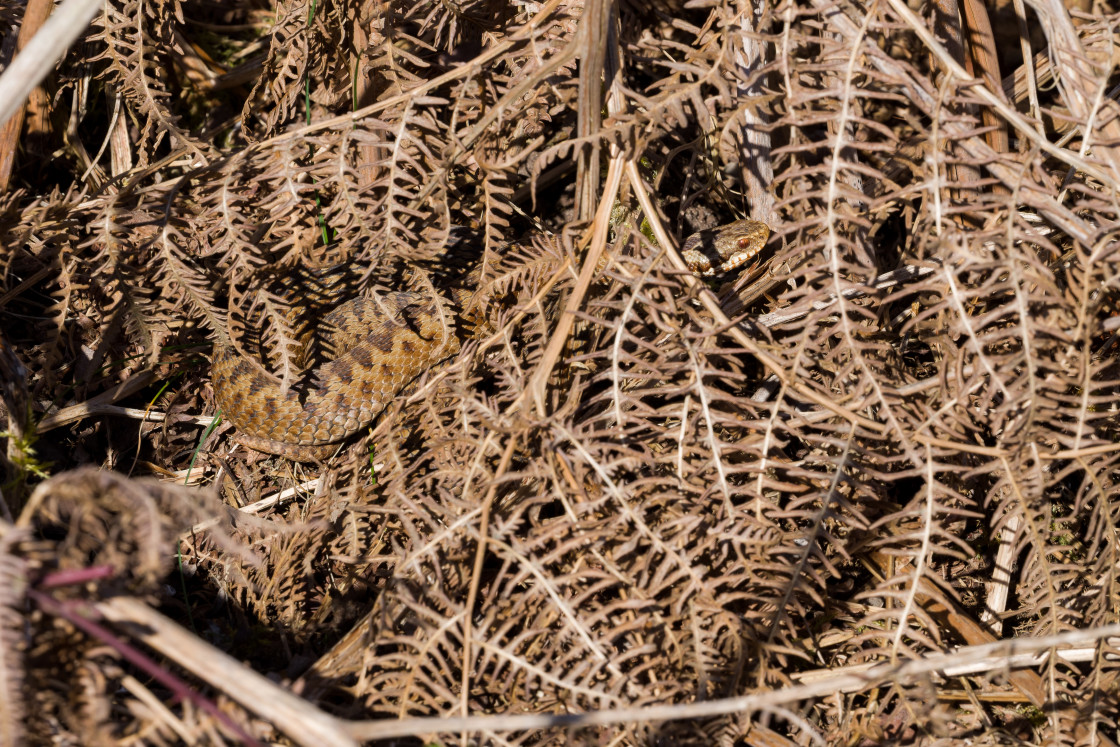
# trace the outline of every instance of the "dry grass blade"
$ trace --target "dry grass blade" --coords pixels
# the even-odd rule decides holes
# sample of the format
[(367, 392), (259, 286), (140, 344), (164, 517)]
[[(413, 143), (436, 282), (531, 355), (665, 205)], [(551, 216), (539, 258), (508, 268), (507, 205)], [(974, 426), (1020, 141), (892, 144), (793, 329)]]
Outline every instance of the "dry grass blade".
[(50, 72), (53, 63), (61, 58), (69, 47), (84, 31), (101, 4), (95, 0), (66, 0), (4, 71), (0, 78), (0, 125), (4, 124), (24, 103), (28, 95)]

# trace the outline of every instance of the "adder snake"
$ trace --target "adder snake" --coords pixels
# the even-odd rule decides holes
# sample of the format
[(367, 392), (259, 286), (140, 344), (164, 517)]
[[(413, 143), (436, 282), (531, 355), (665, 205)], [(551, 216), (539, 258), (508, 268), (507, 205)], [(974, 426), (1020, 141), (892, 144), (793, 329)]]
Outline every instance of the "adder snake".
[[(216, 345), (212, 363), (212, 383), (216, 401), (223, 415), (237, 427), (239, 440), (251, 448), (300, 460), (326, 457), (336, 446), (368, 426), (417, 376), (458, 351), (459, 342), (448, 319), (449, 309), (433, 296), (414, 292), (396, 292), (346, 302), (327, 315), (325, 326), (332, 330), (331, 349), (345, 352), (316, 369), (313, 385), (301, 391), (283, 387), (257, 363), (245, 357), (224, 341)], [(694, 273), (708, 278), (729, 271), (754, 259), (761, 251), (771, 233), (764, 223), (745, 219), (690, 236), (680, 253)]]

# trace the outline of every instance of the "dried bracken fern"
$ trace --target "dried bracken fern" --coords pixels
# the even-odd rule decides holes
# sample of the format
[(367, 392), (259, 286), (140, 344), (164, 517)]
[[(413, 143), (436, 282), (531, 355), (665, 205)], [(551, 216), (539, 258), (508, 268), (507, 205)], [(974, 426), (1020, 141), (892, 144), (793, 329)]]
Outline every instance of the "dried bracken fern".
[[(29, 373), (27, 386), (4, 389), (9, 421), (33, 403), (36, 415), (77, 422), (7, 450), (13, 476), (30, 449), (63, 468), (89, 463), (215, 483), (235, 505), (270, 512), (267, 530), (178, 533), (197, 520), (158, 489), (88, 472), (5, 498), (14, 518), (41, 533), (0, 547), (4, 578), (28, 577), (24, 558), (76, 568), (126, 561), (143, 583), (87, 587), (90, 604), (115, 593), (157, 599), (182, 618), (214, 615), (212, 642), (269, 674), (295, 679), (301, 696), (356, 725), (334, 727), (373, 739), (400, 718), (583, 713), (650, 707), (661, 715), (532, 728), (480, 725), (479, 739), (510, 744), (622, 743), (863, 744), (962, 739), (995, 744), (1012, 731), (1063, 744), (1106, 744), (1115, 727), (1116, 640), (1010, 672), (1008, 695), (992, 676), (1008, 659), (979, 661), (966, 685), (924, 668), (878, 692), (888, 674), (856, 685), (840, 678), (880, 663), (913, 664), (958, 645), (1094, 631), (1118, 622), (1117, 402), (1117, 191), (1120, 186), (1113, 7), (1084, 18), (1040, 0), (1027, 13), (1044, 33), (998, 44), (1001, 69), (993, 68), (974, 9), (946, 17), (947, 4), (791, 2), (415, 1), (302, 4), (207, 6), (189, 1), (108, 5), (84, 44), (59, 65), (54, 101), (71, 121), (62, 161), (39, 177), (31, 153), (0, 213), (2, 339)], [(298, 466), (247, 458), (223, 429), (204, 435), (196, 416), (210, 412), (205, 345), (227, 340), (296, 392), (312, 383), (325, 312), (345, 298), (405, 287), (473, 302), (456, 312), (461, 351), (411, 384), (358, 444), (345, 446), (304, 483)], [(117, 739), (158, 727), (162, 739), (221, 728), (208, 712), (178, 705), (172, 730), (136, 691), (114, 693), (132, 662), (109, 659), (41, 602), (28, 655), (4, 658), (2, 689), (43, 681), (49, 645), (76, 697), (45, 688), (35, 735), (53, 728)], [(766, 221), (774, 231), (760, 268), (706, 285), (684, 271), (671, 239), (743, 216)], [(113, 386), (145, 381), (154, 369), (169, 385), (108, 415), (79, 405)], [(179, 543), (190, 566), (190, 601), (172, 600), (156, 584)], [(732, 700), (698, 718), (673, 719), (671, 708), (752, 694), (774, 698), (743, 710)], [(0, 638), (12, 638), (22, 596), (0, 598)], [(409, 731), (451, 742), (463, 727), (423, 721)], [(819, 681), (845, 683), (829, 697), (780, 698)], [(997, 695), (1024, 705), (1020, 717), (990, 703)], [(277, 735), (242, 715), (239, 723), (264, 740)], [(22, 734), (9, 707), (0, 733)], [(266, 719), (245, 693), (227, 693)], [(974, 711), (951, 705), (965, 691)], [(261, 648), (240, 649), (253, 630)]]

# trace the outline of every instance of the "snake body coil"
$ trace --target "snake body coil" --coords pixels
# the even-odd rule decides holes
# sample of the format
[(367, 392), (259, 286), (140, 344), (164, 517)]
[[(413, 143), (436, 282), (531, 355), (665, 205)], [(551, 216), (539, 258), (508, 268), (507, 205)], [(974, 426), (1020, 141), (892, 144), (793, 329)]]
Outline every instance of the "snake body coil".
[(341, 354), (315, 370), (316, 385), (301, 391), (293, 387), (286, 389), (260, 365), (235, 351), (225, 340), (216, 345), (212, 366), (212, 380), (215, 398), (224, 416), (237, 426), (240, 440), (253, 449), (300, 459), (327, 454), (334, 448), (322, 448), (345, 440), (367, 426), (417, 376), (458, 350), (459, 343), (437, 298), (407, 291), (351, 300), (332, 311), (324, 320), (329, 331), (328, 346)]
[[(238, 428), (238, 439), (251, 448), (300, 460), (325, 458), (342, 442), (370, 424), (418, 376), (460, 349), (446, 306), (435, 296), (412, 292), (397, 292), (353, 300), (339, 306), (324, 318), (329, 333), (327, 344), (338, 356), (316, 369), (310, 386), (285, 388), (258, 363), (238, 353), (224, 337), (216, 344), (211, 370), (215, 397), (222, 414)], [(771, 233), (765, 224), (748, 219), (698, 233), (687, 239), (681, 255), (696, 274), (709, 277), (720, 274), (757, 258)], [(455, 299), (462, 306), (471, 293), (459, 293)]]

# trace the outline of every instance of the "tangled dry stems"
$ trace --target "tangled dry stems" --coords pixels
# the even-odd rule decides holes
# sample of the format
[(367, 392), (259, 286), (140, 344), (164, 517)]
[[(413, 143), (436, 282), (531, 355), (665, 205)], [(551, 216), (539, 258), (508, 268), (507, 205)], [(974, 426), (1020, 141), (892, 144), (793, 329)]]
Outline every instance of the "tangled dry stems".
[[(1040, 0), (1028, 11), (1046, 35), (1026, 40), (1040, 60), (976, 84), (936, 13), (895, 0), (866, 6), (810, 0), (752, 7), (733, 2), (457, 2), (281, 4), (266, 22), (259, 7), (113, 1), (49, 80), (60, 125), (24, 135), (20, 166), (3, 203), (3, 398), (9, 421), (4, 535), (0, 536), (0, 738), (37, 741), (52, 733), (171, 742), (231, 728), (171, 697), (178, 686), (136, 678), (133, 659), (65, 621), (89, 603), (111, 616), (139, 600), (196, 629), (196, 640), (289, 683), (313, 708), (353, 721), (509, 714), (662, 713), (711, 701), (733, 705), (666, 721), (640, 716), (501, 731), (489, 721), (474, 738), (503, 743), (857, 743), (1015, 738), (1102, 744), (1115, 726), (1115, 646), (1104, 634), (1117, 620), (1116, 404), (1117, 138), (1112, 10), (1084, 19)], [(317, 303), (382, 288), (442, 283), (474, 267), (493, 302), (473, 312), (486, 332), (402, 397), (364, 440), (320, 467), (313, 488), (295, 492), (304, 468), (233, 451), (228, 427), (205, 432), (208, 339), (227, 333), (290, 387), (307, 377), (303, 340), (316, 337)], [(763, 273), (712, 286), (681, 272), (673, 238), (738, 216), (767, 220), (776, 231)], [(1053, 656), (1010, 671), (1006, 694), (985, 669), (966, 672), (970, 707), (957, 707), (958, 680), (921, 662), (955, 645), (1064, 634), (1084, 637), (1082, 658)], [(256, 739), (313, 740), (293, 724), (212, 681), (210, 691)], [(882, 662), (917, 662), (915, 677), (882, 676), (837, 692), (841, 678)], [(835, 697), (796, 689), (824, 673)], [(177, 548), (183, 553), (177, 590), (164, 586)], [(348, 739), (389, 733), (332, 722)], [(448, 742), (466, 726), (419, 724)], [(163, 478), (137, 481), (83, 465)], [(0, 4), (7, 25), (21, 8)]]

